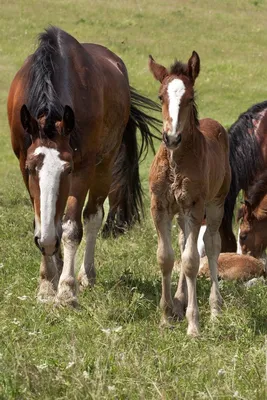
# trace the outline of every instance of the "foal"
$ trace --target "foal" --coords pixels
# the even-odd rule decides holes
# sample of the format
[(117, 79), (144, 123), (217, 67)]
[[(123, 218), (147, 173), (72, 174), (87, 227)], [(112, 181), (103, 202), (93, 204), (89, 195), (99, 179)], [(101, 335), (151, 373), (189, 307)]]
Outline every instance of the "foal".
[[(162, 273), (162, 295), (160, 304), (163, 311), (162, 323), (167, 325), (172, 317), (176, 316), (180, 319), (184, 317), (185, 309), (188, 322), (188, 334), (194, 336), (199, 335), (199, 316), (196, 293), (196, 279), (199, 267), (199, 256), (197, 248), (197, 241), (200, 228), (205, 214), (207, 222), (207, 228), (204, 236), (205, 250), (208, 257), (211, 276), (211, 283), (210, 304), (212, 318), (219, 313), (222, 303), (222, 299), (219, 292), (217, 274), (217, 260), (220, 252), (221, 242), (218, 230), (223, 216), (225, 198), (229, 189), (231, 177), (229, 162), (229, 147), (227, 131), (217, 122), (211, 119), (198, 120), (197, 110), (194, 95), (194, 84), (200, 70), (200, 61), (198, 53), (194, 52), (186, 65), (176, 61), (169, 70), (155, 62), (151, 55), (149, 59), (149, 68), (154, 76), (161, 84), (159, 92), (159, 98), (162, 104), (163, 126), (163, 141), (153, 161), (150, 172), (151, 211), (158, 236), (158, 244), (157, 257)], [(171, 277), (174, 261), (174, 254), (171, 243), (171, 229), (172, 219), (177, 214), (180, 231), (179, 245), (182, 256), (182, 266), (177, 290), (173, 302), (171, 294)]]

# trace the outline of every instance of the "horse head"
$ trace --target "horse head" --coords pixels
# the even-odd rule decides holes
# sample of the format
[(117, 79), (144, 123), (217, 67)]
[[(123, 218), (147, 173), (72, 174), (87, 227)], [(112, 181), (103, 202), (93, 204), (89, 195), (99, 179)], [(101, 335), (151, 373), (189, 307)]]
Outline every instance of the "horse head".
[(177, 148), (182, 140), (182, 135), (185, 125), (192, 114), (190, 111), (195, 111), (193, 115), (196, 114), (196, 109), (194, 99), (194, 84), (200, 70), (200, 60), (198, 55), (194, 50), (187, 64), (176, 61), (169, 71), (163, 66), (156, 63), (152, 56), (149, 56), (149, 68), (156, 80), (160, 81), (159, 98), (162, 104), (163, 126), (163, 141), (168, 148), (173, 150)]
[(37, 246), (44, 255), (51, 256), (56, 252), (60, 244), (62, 231), (61, 222), (69, 193), (70, 183), (70, 175), (72, 171), (72, 150), (70, 146), (70, 135), (74, 128), (75, 123), (75, 119), (73, 111), (69, 106), (65, 106), (62, 120), (58, 120), (45, 116), (35, 119), (30, 113), (26, 105), (23, 105), (20, 112), (21, 122), (26, 134), (30, 136), (31, 144), (27, 151), (26, 167), (28, 174), (28, 186), (35, 213), (35, 226), (34, 239)]
[(267, 237), (265, 233), (266, 232), (267, 216), (265, 212), (258, 206), (255, 210), (247, 199), (239, 210), (238, 215), (238, 220), (240, 220), (240, 227), (239, 240), (241, 248), (243, 254), (248, 254), (256, 258), (261, 258), (267, 246)]

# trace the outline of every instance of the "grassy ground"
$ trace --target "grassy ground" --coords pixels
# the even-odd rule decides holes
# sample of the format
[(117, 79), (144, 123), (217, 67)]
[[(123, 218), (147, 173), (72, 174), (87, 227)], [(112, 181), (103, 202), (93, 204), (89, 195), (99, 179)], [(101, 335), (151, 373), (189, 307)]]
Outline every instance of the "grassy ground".
[[(186, 338), (186, 322), (177, 325), (172, 331), (158, 329), (160, 314), (158, 307), (160, 292), (160, 277), (156, 261), (156, 236), (148, 212), (146, 222), (118, 240), (98, 240), (97, 249), (98, 283), (94, 289), (80, 295), (81, 310), (58, 309), (38, 304), (35, 299), (40, 255), (33, 243), (32, 221), (33, 216), (28, 197), (20, 176), (16, 159), (11, 150), (6, 114), (6, 97), (11, 80), (25, 58), (34, 48), (36, 35), (49, 24), (55, 24), (66, 30), (80, 40), (104, 44), (121, 56), (128, 67), (131, 83), (144, 94), (156, 99), (158, 86), (147, 70), (147, 55), (152, 54), (157, 61), (168, 66), (176, 57), (186, 61), (194, 49), (200, 54), (202, 66), (197, 85), (200, 116), (211, 116), (228, 126), (235, 121), (238, 115), (254, 103), (266, 100), (267, 64), (266, 30), (267, 4), (262, 0), (214, 1), (210, 0), (196, 1), (122, 0), (110, 1), (60, 0), (56, 1), (2, 0), (0, 18), (0, 240), (0, 399), (248, 399), (267, 399), (266, 378), (266, 362), (267, 304), (266, 287), (262, 286), (246, 289), (238, 283), (221, 283), (221, 289), (224, 300), (224, 313), (216, 325), (210, 324), (208, 303), (209, 283), (203, 279), (198, 282), (198, 294), (201, 320), (202, 336), (197, 340)], [(152, 158), (151, 154), (142, 165), (143, 183), (147, 194), (147, 174)], [(177, 275), (173, 279), (174, 291)], [(77, 260), (81, 263), (81, 251)]]

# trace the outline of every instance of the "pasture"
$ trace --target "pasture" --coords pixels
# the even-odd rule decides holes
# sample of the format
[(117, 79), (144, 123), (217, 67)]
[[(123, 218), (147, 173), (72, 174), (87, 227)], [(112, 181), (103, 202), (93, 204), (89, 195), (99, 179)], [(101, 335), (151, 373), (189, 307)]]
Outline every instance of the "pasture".
[[(239, 115), (254, 103), (266, 100), (267, 62), (266, 29), (267, 5), (264, 0), (214, 1), (156, 1), (148, 0), (84, 1), (24, 1), (4, 0), (1, 4), (0, 29), (0, 138), (0, 334), (0, 399), (7, 399), (267, 399), (266, 357), (267, 311), (266, 286), (261, 285), (246, 289), (239, 283), (221, 282), (220, 289), (224, 301), (223, 314), (216, 324), (211, 324), (208, 300), (210, 284), (202, 277), (197, 286), (202, 336), (197, 340), (186, 337), (186, 322), (178, 323), (172, 331), (159, 329), (160, 313), (158, 306), (161, 288), (160, 272), (156, 260), (157, 237), (149, 213), (148, 171), (153, 157), (151, 153), (140, 166), (146, 201), (146, 221), (118, 240), (98, 238), (96, 252), (97, 282), (95, 288), (79, 294), (80, 309), (58, 308), (36, 302), (36, 291), (39, 271), (40, 255), (33, 242), (33, 214), (28, 196), (19, 171), (18, 163), (11, 149), (6, 112), (7, 93), (12, 79), (24, 60), (35, 48), (37, 34), (50, 24), (57, 25), (81, 41), (100, 43), (108, 47), (122, 58), (128, 69), (131, 84), (143, 94), (156, 100), (158, 87), (147, 67), (148, 53), (165, 66), (171, 64), (175, 58), (187, 60), (195, 49), (201, 57), (201, 72), (196, 84), (198, 96), (197, 101), (200, 117), (208, 116), (219, 120), (225, 127), (229, 127)], [(173, 241), (178, 256), (177, 238), (174, 220)], [(77, 267), (81, 262), (81, 251), (78, 252)], [(177, 275), (172, 280), (175, 291)]]

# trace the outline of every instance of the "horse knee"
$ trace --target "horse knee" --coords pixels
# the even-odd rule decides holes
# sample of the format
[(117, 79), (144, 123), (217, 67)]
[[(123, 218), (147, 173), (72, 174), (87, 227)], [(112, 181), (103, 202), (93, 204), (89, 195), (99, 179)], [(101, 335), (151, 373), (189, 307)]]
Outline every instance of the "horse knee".
[(62, 227), (62, 239), (64, 243), (65, 244), (71, 242), (73, 242), (79, 244), (81, 241), (83, 234), (82, 224), (69, 219), (65, 221), (64, 220)]
[(163, 274), (167, 273), (167, 274), (171, 272), (173, 267), (174, 261), (174, 253), (172, 248), (168, 249), (168, 250), (164, 248), (159, 248), (157, 254), (157, 260)]
[(182, 265), (183, 271), (187, 277), (193, 278), (194, 277), (197, 275), (199, 267), (199, 264), (200, 258), (197, 250), (189, 252), (190, 251), (186, 250), (183, 252), (182, 259)]

